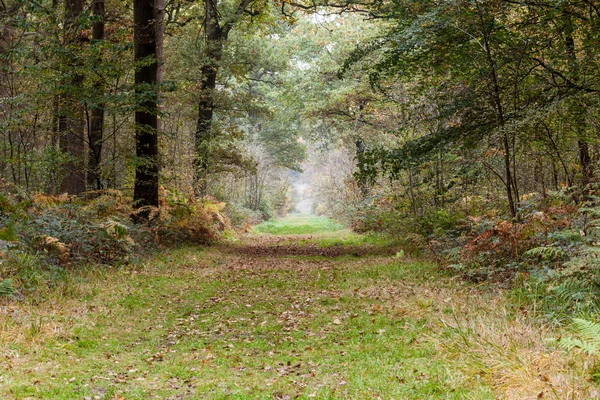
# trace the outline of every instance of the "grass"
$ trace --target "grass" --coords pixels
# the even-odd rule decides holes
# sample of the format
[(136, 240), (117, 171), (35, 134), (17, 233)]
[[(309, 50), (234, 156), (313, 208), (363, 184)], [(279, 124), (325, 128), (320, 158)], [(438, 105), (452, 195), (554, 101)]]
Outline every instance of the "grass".
[[(415, 399), (526, 399), (533, 398), (585, 399), (597, 397), (594, 385), (589, 381), (585, 367), (593, 360), (549, 346), (545, 340), (560, 333), (535, 322), (527, 310), (512, 308), (503, 292), (462, 283), (440, 272), (433, 264), (373, 255), (335, 258), (289, 256), (280, 243), (281, 253), (267, 256), (245, 252), (243, 247), (183, 248), (169, 250), (137, 267), (75, 271), (65, 285), (23, 302), (2, 300), (0, 314), (0, 399), (155, 399), (178, 398), (203, 399), (360, 399), (376, 398)], [(293, 216), (289, 227), (282, 231), (291, 231), (306, 223), (307, 217)], [(330, 240), (333, 247), (344, 237), (330, 238), (331, 231), (313, 238)]]
[(342, 231), (345, 227), (333, 220), (323, 216), (317, 216), (313, 214), (298, 214), (291, 214), (284, 218), (268, 221), (256, 226), (254, 230), (258, 233), (280, 235), (288, 235), (311, 234)]
[(366, 235), (357, 234), (347, 230), (340, 230), (321, 234), (308, 238), (293, 238), (281, 243), (307, 245), (314, 244), (321, 247), (342, 246), (370, 246), (389, 247), (397, 245), (397, 243), (394, 239), (381, 235), (372, 234)]

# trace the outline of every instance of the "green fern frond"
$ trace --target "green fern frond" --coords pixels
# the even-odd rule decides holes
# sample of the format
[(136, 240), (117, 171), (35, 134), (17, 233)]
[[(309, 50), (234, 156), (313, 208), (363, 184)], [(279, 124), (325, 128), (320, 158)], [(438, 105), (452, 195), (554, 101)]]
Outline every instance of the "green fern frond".
[(575, 318), (573, 321), (573, 327), (576, 332), (582, 339), (566, 338), (562, 338), (559, 342), (560, 347), (568, 351), (576, 348), (591, 355), (598, 354), (600, 347), (600, 323), (597, 323), (583, 319)]
[(581, 235), (579, 231), (569, 229), (565, 229), (565, 230), (554, 232), (548, 235), (551, 239), (568, 243), (579, 242), (583, 241)]
[(586, 214), (595, 218), (600, 218), (600, 207), (583, 207), (579, 209), (580, 212)]
[(555, 261), (560, 260), (566, 258), (567, 254), (564, 250), (554, 247), (537, 247), (527, 251), (524, 255), (530, 257), (539, 259), (545, 261)]
[(597, 346), (600, 346), (600, 323), (598, 323), (579, 318), (575, 318), (573, 321), (574, 326), (578, 332), (586, 340), (590, 343), (592, 343)]
[(559, 285), (554, 287), (551, 289), (560, 303), (565, 304), (573, 302), (581, 302), (592, 298), (594, 289), (593, 284), (577, 279), (569, 279), (564, 281)]
[(562, 338), (559, 342), (559, 346), (563, 349), (567, 351), (571, 351), (574, 349), (578, 349), (590, 355), (597, 354), (599, 348), (595, 345), (578, 339), (566, 338)]

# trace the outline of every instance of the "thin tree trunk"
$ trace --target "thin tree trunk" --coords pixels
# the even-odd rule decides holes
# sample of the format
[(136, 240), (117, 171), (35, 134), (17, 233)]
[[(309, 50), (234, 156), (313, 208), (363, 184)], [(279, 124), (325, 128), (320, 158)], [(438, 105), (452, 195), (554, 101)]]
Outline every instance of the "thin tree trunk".
[[(101, 180), (100, 169), (103, 139), (104, 117), (104, 109), (105, 105), (102, 99), (104, 95), (105, 89), (104, 84), (102, 79), (98, 79), (94, 85), (94, 93), (96, 97), (96, 101), (91, 110), (91, 115), (88, 136), (89, 145), (88, 154), (88, 167), (87, 184), (89, 189), (102, 189), (103, 185)], [(92, 45), (98, 45), (104, 40), (105, 20), (105, 0), (93, 0), (92, 10), (95, 20), (92, 29)], [(103, 62), (100, 55), (96, 61), (99, 63)]]
[(197, 181), (195, 185), (199, 196), (203, 196), (207, 194), (208, 184), (208, 174), (210, 170), (210, 150), (212, 139), (212, 123), (215, 106), (214, 99), (214, 91), (216, 87), (216, 81), (218, 69), (218, 63), (221, 59), (223, 47), (224, 34), (226, 34), (219, 25), (219, 17), (217, 8), (218, 0), (205, 0), (205, 9), (204, 36), (206, 49), (207, 63), (201, 67), (202, 77), (200, 98), (198, 106), (198, 117), (195, 135), (197, 153), (196, 164), (196, 173)]
[(134, 0), (134, 28), (135, 62), (144, 64), (136, 69), (135, 78), (136, 95), (140, 100), (135, 114), (136, 160), (134, 191), (134, 203), (136, 207), (151, 206), (159, 207), (159, 174), (157, 124), (157, 70), (158, 66), (156, 33), (158, 29), (155, 23), (155, 5), (154, 0)]
[(359, 160), (359, 176), (358, 183), (361, 194), (363, 199), (367, 197), (369, 193), (369, 187), (366, 174), (364, 168), (360, 162), (360, 158), (361, 158), (365, 151), (365, 144), (361, 137), (357, 137), (355, 141), (356, 153), (356, 159)]
[[(497, 69), (495, 61), (491, 52), (489, 37), (489, 31), (483, 31), (484, 46), (489, 68), (490, 68), (491, 90), (490, 94), (493, 106), (496, 110), (496, 124), (502, 135), (502, 142), (504, 151), (505, 183), (506, 193), (511, 216), (515, 218), (517, 212), (513, 191), (514, 181), (513, 172), (511, 166), (511, 157), (510, 138), (508, 133), (505, 129), (505, 119), (501, 96), (500, 87), (498, 82)], [(482, 28), (485, 30), (487, 24), (480, 10), (480, 20)]]
[(416, 201), (416, 197), (414, 192), (413, 183), (413, 174), (412, 169), (410, 166), (408, 169), (408, 186), (409, 186), (408, 190), (411, 207), (414, 217), (418, 216), (418, 211)]
[(555, 190), (559, 191), (559, 184), (558, 171), (556, 167), (556, 164), (553, 157), (552, 160), (552, 175), (554, 183)]
[[(581, 185), (584, 192), (593, 179), (593, 172), (588, 143), (583, 139), (585, 128), (585, 119), (584, 112), (581, 106), (575, 105), (571, 110), (575, 120), (574, 125), (577, 136), (577, 149), (581, 175)], [(577, 59), (574, 36), (574, 29), (571, 17), (567, 10), (568, 4), (563, 9), (563, 29), (565, 37), (565, 47), (567, 55), (569, 70), (573, 80), (577, 81), (578, 76)]]
[(545, 176), (544, 166), (542, 157), (540, 156), (539, 162), (540, 168), (541, 179), (542, 189), (542, 195), (544, 199), (547, 197), (546, 177)]
[[(545, 130), (546, 134), (555, 153), (556, 157), (560, 163), (564, 171), (568, 186), (572, 186), (572, 180), (569, 171), (565, 162), (561, 155), (560, 151), (556, 142), (552, 136), (552, 133), (547, 125), (543, 123)], [(554, 166), (554, 160), (553, 163)], [(557, 187), (558, 189), (558, 184)]]
[(593, 178), (593, 170), (589, 150), (589, 146), (586, 140), (580, 138), (577, 142), (578, 147), (578, 151), (579, 161), (582, 177), (582, 181), (581, 182), (583, 191), (586, 192), (589, 190), (588, 185), (592, 182)]

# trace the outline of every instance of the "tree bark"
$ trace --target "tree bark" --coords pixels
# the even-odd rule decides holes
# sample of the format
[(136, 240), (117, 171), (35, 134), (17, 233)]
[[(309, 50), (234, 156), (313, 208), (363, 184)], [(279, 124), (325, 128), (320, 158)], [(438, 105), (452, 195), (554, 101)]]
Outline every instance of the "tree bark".
[[(571, 110), (575, 119), (574, 126), (577, 136), (577, 150), (581, 176), (581, 188), (583, 192), (587, 191), (587, 186), (593, 181), (593, 171), (588, 142), (583, 138), (585, 129), (585, 120), (583, 108), (578, 105), (574, 105)], [(563, 9), (562, 17), (563, 19), (563, 27), (565, 46), (567, 57), (569, 73), (576, 83), (578, 80), (577, 55), (575, 46), (573, 22), (567, 8), (568, 4)]]
[[(64, 170), (64, 174), (60, 190), (69, 194), (78, 194), (85, 191), (86, 181), (84, 158), (85, 158), (84, 120), (83, 109), (77, 98), (81, 91), (83, 82), (83, 76), (75, 72), (71, 77), (68, 87), (64, 90), (58, 127), (59, 135), (59, 147), (69, 158)], [(64, 42), (65, 46), (73, 46), (75, 52), (77, 47), (81, 45), (85, 38), (78, 26), (78, 19), (83, 11), (83, 0), (65, 0), (65, 30)], [(73, 56), (66, 68), (72, 68), (77, 66), (76, 56)]]
[(205, 55), (208, 61), (201, 67), (202, 77), (200, 91), (200, 99), (198, 103), (198, 117), (195, 132), (196, 157), (194, 166), (195, 172), (195, 189), (198, 196), (206, 195), (208, 190), (208, 175), (210, 171), (210, 160), (211, 144), (213, 140), (212, 125), (215, 107), (214, 94), (219, 65), (222, 56), (224, 44), (235, 22), (242, 16), (253, 0), (243, 0), (239, 3), (233, 16), (227, 20), (221, 25), (218, 9), (218, 0), (204, 0), (205, 11), (204, 24)]
[[(94, 93), (96, 98), (91, 110), (91, 117), (88, 135), (89, 148), (88, 151), (88, 170), (87, 181), (88, 189), (102, 189), (103, 185), (101, 180), (100, 171), (101, 158), (103, 139), (104, 115), (104, 103), (102, 99), (105, 89), (102, 79), (98, 79), (94, 85)], [(92, 10), (95, 20), (92, 29), (92, 45), (96, 45), (104, 41), (105, 19), (105, 0), (93, 0)], [(101, 63), (103, 58), (99, 56), (96, 62)]]
[(157, 79), (158, 65), (157, 54), (161, 54), (157, 47), (157, 31), (162, 28), (161, 23), (156, 24), (155, 0), (134, 0), (134, 30), (135, 62), (143, 65), (136, 67), (135, 78), (135, 90), (138, 103), (135, 116), (136, 160), (133, 204), (137, 207), (151, 206), (158, 207), (159, 203), (159, 176), (157, 122), (158, 118), (158, 96)]
[[(363, 166), (359, 160), (359, 175), (358, 184), (363, 200), (367, 197), (369, 193), (369, 185), (367, 176)], [(366, 149), (365, 144), (361, 137), (357, 137), (355, 141), (355, 149), (356, 159), (360, 160)]]
[(217, 8), (218, 0), (205, 0), (204, 36), (206, 49), (206, 54), (208, 61), (201, 69), (202, 74), (200, 99), (198, 106), (198, 116), (195, 135), (197, 153), (196, 164), (196, 188), (198, 196), (203, 196), (207, 194), (208, 186), (208, 175), (210, 168), (210, 148), (212, 140), (212, 134), (211, 130), (215, 106), (214, 97), (214, 91), (216, 87), (216, 81), (218, 69), (218, 62), (222, 59), (223, 42), (226, 38), (228, 31), (224, 31), (219, 24), (219, 17)]
[[(489, 36), (489, 32), (484, 32), (484, 42), (488, 65), (490, 69), (491, 87), (491, 96), (492, 102), (496, 111), (496, 120), (497, 126), (501, 132), (502, 136), (502, 143), (504, 151), (504, 163), (506, 179), (505, 184), (506, 192), (510, 213), (512, 217), (516, 217), (517, 208), (514, 199), (513, 187), (516, 181), (513, 176), (513, 172), (511, 168), (511, 150), (509, 134), (505, 129), (506, 122), (504, 112), (498, 80), (496, 64), (490, 49)], [(482, 20), (482, 26), (484, 25)]]

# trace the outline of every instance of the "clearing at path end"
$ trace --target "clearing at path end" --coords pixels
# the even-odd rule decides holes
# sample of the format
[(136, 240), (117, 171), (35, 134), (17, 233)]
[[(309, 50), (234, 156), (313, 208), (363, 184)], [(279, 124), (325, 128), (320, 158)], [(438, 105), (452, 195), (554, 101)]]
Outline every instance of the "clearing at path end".
[[(400, 258), (391, 244), (349, 233), (338, 226), (325, 233), (303, 232), (299, 235), (250, 235), (238, 243), (207, 248), (189, 247), (169, 251), (139, 267), (106, 271), (100, 269), (76, 276), (67, 286), (53, 290), (40, 304), (12, 303), (2, 305), (0, 398), (90, 399), (400, 399), (589, 398), (597, 395), (576, 368), (578, 357), (549, 347), (544, 340), (557, 334), (532, 323), (525, 312), (509, 305), (501, 292), (465, 284), (441, 273), (434, 265)], [(298, 229), (280, 220), (277, 234)]]

